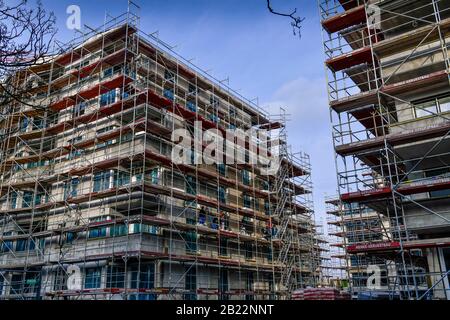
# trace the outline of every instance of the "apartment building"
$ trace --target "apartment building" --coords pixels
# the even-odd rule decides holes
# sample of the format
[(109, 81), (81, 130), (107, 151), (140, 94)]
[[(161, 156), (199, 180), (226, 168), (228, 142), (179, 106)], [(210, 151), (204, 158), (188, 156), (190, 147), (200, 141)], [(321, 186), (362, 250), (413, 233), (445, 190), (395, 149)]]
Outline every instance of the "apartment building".
[[(339, 189), (338, 203), (340, 234), (345, 239), (341, 243), (350, 262), (349, 268), (361, 269), (350, 274), (355, 295), (364, 291), (404, 299), (449, 299), (450, 241), (450, 171), (449, 167), (450, 89), (448, 44), (450, 21), (450, 0), (423, 0), (413, 1), (391, 0), (319, 0), (324, 39), (325, 61)], [(381, 278), (382, 285), (373, 285), (375, 271)]]
[[(102, 32), (87, 31), (83, 38), (67, 45), (66, 49), (46, 62), (18, 72), (8, 80), (21, 92), (26, 91), (21, 101), (13, 101), (1, 111), (0, 196), (0, 299), (116, 299), (139, 300), (170, 299), (288, 299), (292, 290), (314, 285), (319, 277), (321, 248), (316, 236), (312, 200), (311, 168), (307, 154), (291, 152), (287, 144), (284, 114), (272, 116), (219, 81), (176, 54), (162, 41), (139, 30), (137, 16), (129, 12), (105, 23)], [(276, 154), (281, 160), (280, 169), (273, 175), (263, 174), (261, 167), (253, 163), (214, 164), (178, 163), (173, 161), (172, 152), (176, 143), (171, 137), (175, 129), (184, 129), (193, 135), (196, 122), (202, 124), (203, 130), (214, 129), (218, 131), (259, 129), (269, 131), (268, 154)], [(247, 139), (244, 148), (235, 148), (248, 159), (255, 154), (251, 146), (262, 141)], [(189, 151), (189, 158), (196, 160), (201, 156), (193, 146)]]

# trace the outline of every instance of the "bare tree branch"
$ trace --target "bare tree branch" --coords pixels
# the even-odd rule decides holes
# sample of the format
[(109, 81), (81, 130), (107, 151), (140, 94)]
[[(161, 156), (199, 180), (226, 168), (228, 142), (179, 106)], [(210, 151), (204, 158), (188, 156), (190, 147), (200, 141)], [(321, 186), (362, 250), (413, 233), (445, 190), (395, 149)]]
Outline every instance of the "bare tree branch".
[(293, 32), (296, 36), (298, 32), (298, 34), (301, 39), (301, 34), (302, 22), (306, 19), (299, 16), (296, 16), (297, 12), (297, 8), (295, 8), (293, 12), (289, 14), (285, 13), (281, 13), (276, 11), (272, 8), (270, 0), (267, 0), (267, 7), (269, 11), (273, 14), (285, 17), (290, 17), (288, 18), (292, 19), (291, 25), (293, 28)]
[[(30, 67), (42, 65), (48, 62), (51, 51), (53, 40), (57, 31), (55, 27), (55, 17), (53, 13), (47, 13), (44, 9), (41, 2), (37, 0), (35, 5), (28, 5), (28, 0), (0, 0), (0, 122), (6, 118), (6, 116), (20, 110), (21, 106), (27, 106), (36, 109), (44, 109), (45, 107), (36, 102), (30, 89), (32, 84), (31, 73), (28, 71)], [(43, 78), (36, 81), (44, 82)], [(41, 76), (35, 74), (36, 79)]]

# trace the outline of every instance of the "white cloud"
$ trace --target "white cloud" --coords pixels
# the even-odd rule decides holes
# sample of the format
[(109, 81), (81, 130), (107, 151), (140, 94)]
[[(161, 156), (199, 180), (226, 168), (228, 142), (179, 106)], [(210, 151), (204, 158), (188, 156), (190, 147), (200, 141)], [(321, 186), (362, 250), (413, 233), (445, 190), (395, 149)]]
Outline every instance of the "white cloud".
[(312, 163), (316, 217), (324, 217), (325, 212), (324, 195), (334, 195), (336, 192), (336, 177), (334, 157), (331, 134), (331, 128), (325, 78), (320, 77), (314, 78), (300, 77), (284, 84), (276, 91), (268, 102), (263, 104), (269, 110), (271, 114), (275, 114), (279, 112), (279, 107), (283, 107), (290, 116), (287, 127), (288, 131), (288, 143), (292, 145), (294, 151), (303, 151), (310, 154)]

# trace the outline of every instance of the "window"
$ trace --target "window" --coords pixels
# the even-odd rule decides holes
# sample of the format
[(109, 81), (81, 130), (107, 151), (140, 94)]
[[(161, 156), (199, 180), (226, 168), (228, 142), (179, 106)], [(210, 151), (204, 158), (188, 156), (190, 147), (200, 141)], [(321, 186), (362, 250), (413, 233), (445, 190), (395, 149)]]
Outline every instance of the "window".
[[(147, 265), (141, 265), (140, 268), (136, 267), (131, 267), (131, 289), (153, 289), (155, 285), (155, 268), (154, 264), (149, 264)], [(141, 294), (136, 297), (140, 300), (156, 300), (156, 294)]]
[(167, 82), (169, 82), (174, 83), (176, 78), (175, 79), (175, 74), (171, 71), (166, 69), (165, 72), (164, 77)]
[(209, 224), (211, 229), (218, 230), (219, 228), (219, 221), (217, 217), (212, 215), (210, 216), (208, 216)]
[(111, 176), (110, 172), (102, 172), (100, 173), (96, 173), (94, 176), (94, 181), (93, 192), (98, 192), (109, 189), (110, 187), (110, 176)]
[(447, 97), (439, 99), (439, 108), (441, 113), (449, 112), (450, 110), (450, 97)]
[[(246, 283), (246, 290), (250, 292), (253, 292), (254, 290), (254, 276), (253, 272), (247, 272)], [(246, 295), (246, 300), (254, 300), (254, 296), (252, 295)]]
[(78, 136), (80, 137), (76, 137), (67, 141), (67, 144), (70, 146), (74, 144), (76, 144), (82, 141), (83, 140), (83, 136)]
[(102, 238), (106, 237), (106, 227), (103, 227), (99, 228), (94, 228), (90, 230), (89, 229), (89, 233), (88, 238), (91, 239)]
[(172, 101), (174, 100), (174, 93), (172, 89), (164, 89), (164, 97)]
[(65, 182), (64, 185), (63, 199), (66, 200), (70, 197), (70, 184), (69, 182)]
[(42, 161), (32, 162), (31, 162), (25, 165), (27, 169), (32, 169), (40, 167), (45, 166), (45, 160), (40, 160)]
[(13, 191), (11, 195), (11, 199), (10, 201), (11, 205), (11, 209), (16, 209), (17, 205), (17, 199), (18, 195), (16, 191)]
[[(110, 126), (97, 130), (96, 135), (99, 136), (107, 132), (114, 130), (116, 128), (113, 126)], [(115, 142), (115, 139), (111, 139), (113, 140), (110, 140), (100, 143), (96, 145), (96, 148), (102, 148), (111, 145)]]
[(217, 108), (219, 107), (220, 103), (218, 98), (211, 95), (210, 98), (210, 103), (212, 107)]
[(67, 157), (68, 160), (72, 160), (77, 158), (81, 156), (83, 154), (83, 150), (77, 150), (73, 148), (72, 148)]
[(188, 101), (186, 105), (188, 110), (192, 111), (193, 112), (197, 112), (197, 107), (195, 103)]
[(155, 226), (151, 226), (143, 224), (130, 224), (129, 226), (129, 230), (130, 234), (144, 233), (149, 234), (159, 234), (159, 227)]
[(64, 199), (70, 198), (73, 197), (77, 197), (78, 191), (78, 186), (80, 182), (79, 178), (75, 178), (70, 181), (71, 182), (66, 182), (64, 188)]
[(40, 276), (39, 272), (27, 272), (25, 277), (24, 292), (37, 294), (39, 292), (40, 288)]
[(191, 163), (189, 164), (196, 164), (196, 155), (195, 150), (190, 150), (190, 156), (191, 160), (190, 158)]
[(250, 163), (250, 154), (248, 150), (243, 151), (245, 152), (245, 163)]
[(196, 289), (197, 291), (196, 274), (196, 269), (195, 265), (188, 267), (188, 269), (185, 274), (185, 288), (189, 293), (185, 294), (184, 296), (184, 300), (197, 300)]
[(269, 200), (265, 199), (264, 206), (265, 214), (269, 216), (271, 215), (270, 203)]
[(103, 75), (104, 78), (108, 77), (113, 75), (113, 68), (107, 68), (109, 69), (104, 70)]
[(73, 116), (74, 118), (85, 114), (86, 107), (86, 103), (84, 102), (82, 102), (73, 107)]
[(218, 171), (220, 175), (225, 176), (226, 174), (226, 165), (224, 164), (217, 164), (217, 173)]
[(151, 183), (154, 184), (159, 184), (159, 169), (157, 168), (153, 168), (155, 169), (152, 169), (150, 174), (151, 178)]
[(250, 196), (249, 196), (246, 194), (244, 194), (243, 197), (243, 204), (245, 208), (251, 208), (251, 200)]
[[(443, 177), (441, 178), (450, 177), (450, 171), (447, 167), (442, 169), (437, 169), (429, 171), (426, 171), (425, 174), (427, 178), (436, 178)], [(445, 189), (447, 190), (432, 191), (428, 194), (430, 194), (430, 198), (434, 198), (449, 197), (450, 195), (450, 189)]]
[(13, 274), (10, 283), (10, 294), (18, 294), (22, 293), (23, 283), (23, 275), (21, 274)]
[(224, 230), (230, 231), (230, 224), (229, 213), (225, 212), (220, 212), (219, 218), (220, 222), (220, 227), (223, 231)]
[(221, 238), (220, 241), (220, 245), (219, 252), (220, 256), (224, 256), (224, 257), (228, 255), (228, 240), (225, 238)]
[[(154, 288), (155, 267), (153, 263), (148, 265), (141, 265), (140, 270), (140, 272), (136, 269), (132, 271), (131, 282), (131, 288), (135, 289), (140, 288), (146, 289), (150, 289)], [(139, 273), (139, 278), (138, 276)]]
[(273, 256), (272, 249), (269, 245), (266, 250), (267, 250), (266, 253), (267, 260), (270, 262), (273, 260)]
[(32, 239), (30, 239), (26, 242), (28, 242), (28, 250), (31, 251), (35, 250), (36, 246), (36, 240)]
[(432, 101), (431, 101), (419, 104), (415, 106), (416, 119), (417, 118), (419, 118), (431, 116), (436, 113), (437, 113), (436, 101), (434, 100)]
[(253, 209), (257, 211), (259, 211), (260, 210), (259, 201), (257, 198), (253, 198), (252, 205), (253, 203)]
[(251, 217), (244, 216), (241, 221), (241, 228), (243, 228), (247, 234), (253, 234), (254, 225)]
[(66, 234), (65, 243), (71, 244), (75, 238), (75, 234), (72, 232), (67, 232)]
[(33, 192), (29, 191), (24, 191), (22, 203), (22, 208), (28, 208), (32, 206), (33, 194)]
[(143, 168), (141, 167), (139, 168), (134, 168), (133, 171), (134, 177), (135, 175), (136, 182), (141, 182), (143, 178)]
[(116, 99), (116, 90), (114, 89), (110, 91), (101, 95), (100, 100), (100, 106), (103, 106), (114, 103)]
[(20, 132), (26, 132), (26, 131), (28, 127), (29, 122), (29, 118), (28, 117), (24, 117), (20, 122)]
[(89, 65), (90, 63), (89, 59), (87, 59), (79, 63), (79, 65), (78, 69), (81, 69)]
[(44, 203), (49, 203), (50, 200), (49, 191), (45, 190), (47, 191), (44, 191), (45, 195)]
[(218, 123), (220, 120), (220, 118), (214, 114), (209, 114), (209, 117), (208, 115), (209, 120), (210, 120), (215, 123)]
[(188, 194), (195, 195), (197, 194), (197, 186), (195, 177), (189, 176), (187, 177), (186, 186), (186, 191)]
[(218, 191), (218, 198), (220, 203), (226, 204), (226, 189), (223, 187), (219, 186)]
[[(12, 251), (13, 247), (13, 242), (10, 240), (1, 240), (0, 251), (0, 252), (5, 253), (3, 252), (8, 252)], [(11, 232), (6, 232), (2, 235), (5, 236), (10, 236), (11, 234)]]
[(197, 93), (197, 87), (193, 84), (189, 83), (188, 92), (189, 95), (196, 95)]
[(140, 279), (139, 289), (140, 288), (151, 289), (155, 287), (155, 265), (153, 264), (148, 264), (150, 265), (145, 265), (141, 266)]
[(219, 284), (218, 286), (220, 295), (219, 299), (222, 300), (228, 300), (229, 296), (225, 293), (228, 291), (228, 270), (221, 268), (219, 272)]
[(124, 288), (125, 286), (125, 268), (116, 266), (109, 266), (107, 269), (107, 279), (106, 288)]
[(142, 230), (142, 226), (144, 225), (140, 224), (130, 224), (129, 227), (129, 233), (131, 234), (135, 234), (143, 232)]
[(250, 175), (249, 171), (245, 170), (242, 170), (241, 175), (242, 173), (242, 181), (244, 185), (250, 185)]
[(43, 129), (44, 125), (44, 121), (45, 120), (41, 119), (34, 118), (32, 125), (32, 129), (35, 130)]
[(196, 253), (197, 251), (197, 233), (193, 231), (192, 232), (188, 232), (185, 234), (186, 248), (186, 252), (189, 253)]
[(117, 172), (114, 177), (114, 185), (117, 187), (119, 187), (130, 184), (130, 174), (126, 172), (124, 172), (120, 171), (122, 172)]
[(118, 237), (127, 235), (128, 231), (128, 229), (126, 225), (116, 225), (112, 227), (110, 231), (110, 236), (113, 237)]
[[(98, 238), (102, 238), (106, 237), (106, 235), (107, 227), (94, 227), (90, 229), (88, 233), (88, 238), (93, 239)], [(93, 223), (98, 222), (106, 221), (107, 220), (107, 216), (100, 216), (102, 217), (97, 217), (89, 219), (89, 222)]]
[(196, 220), (195, 216), (190, 216), (192, 217), (186, 217), (186, 223), (190, 225), (194, 225), (196, 224)]
[(245, 258), (248, 259), (253, 259), (254, 257), (254, 245), (252, 243), (246, 242), (244, 247), (245, 251)]
[(101, 268), (90, 268), (85, 270), (85, 289), (93, 289), (100, 288), (101, 286)]
[(40, 193), (36, 194), (34, 201), (35, 206), (39, 206), (42, 202), (42, 199), (43, 193)]
[(26, 239), (19, 239), (18, 241), (17, 239), (15, 251), (18, 252), (22, 252), (26, 250), (27, 239), (26, 241)]
[(230, 106), (229, 110), (229, 114), (230, 118), (235, 118), (237, 114), (235, 107), (231, 106)]
[(116, 128), (113, 126), (109, 126), (105, 127), (101, 129), (97, 130), (97, 135), (100, 135), (107, 132), (114, 130)]

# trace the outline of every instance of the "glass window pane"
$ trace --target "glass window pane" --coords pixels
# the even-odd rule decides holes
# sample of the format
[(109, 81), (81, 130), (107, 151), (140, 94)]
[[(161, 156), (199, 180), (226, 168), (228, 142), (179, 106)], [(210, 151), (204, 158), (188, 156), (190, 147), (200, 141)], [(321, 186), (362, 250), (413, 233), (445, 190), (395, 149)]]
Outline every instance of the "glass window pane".
[(432, 101), (417, 105), (415, 108), (416, 112), (416, 118), (419, 118), (431, 116), (435, 113), (437, 112), (436, 103), (434, 100)]
[(28, 208), (31, 207), (33, 198), (33, 193), (29, 191), (25, 191), (23, 197), (22, 207), (24, 208)]
[(444, 113), (445, 112), (449, 112), (450, 110), (450, 97), (446, 97), (439, 100), (440, 112)]
[(85, 288), (87, 289), (91, 289), (100, 288), (101, 284), (101, 268), (89, 268), (91, 269), (86, 269), (85, 280)]

